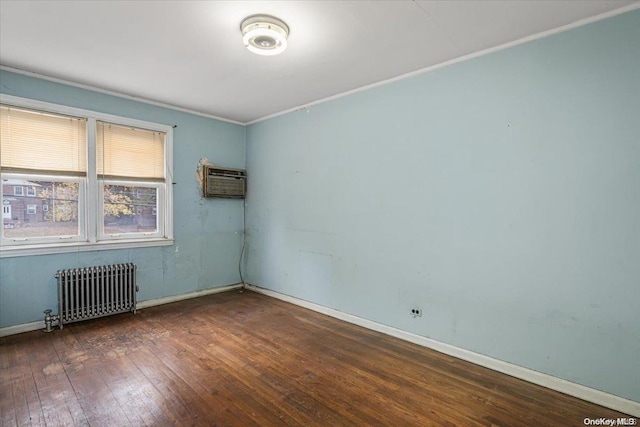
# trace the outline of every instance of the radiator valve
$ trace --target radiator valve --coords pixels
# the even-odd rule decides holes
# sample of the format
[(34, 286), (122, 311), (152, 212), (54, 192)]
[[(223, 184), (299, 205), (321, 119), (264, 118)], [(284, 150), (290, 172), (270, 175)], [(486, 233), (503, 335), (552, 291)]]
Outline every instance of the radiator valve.
[(44, 331), (47, 332), (51, 332), (53, 331), (52, 327), (52, 323), (58, 321), (59, 321), (59, 315), (52, 315), (51, 313), (52, 309), (48, 309), (44, 311), (45, 316), (44, 320), (45, 324), (45, 328)]

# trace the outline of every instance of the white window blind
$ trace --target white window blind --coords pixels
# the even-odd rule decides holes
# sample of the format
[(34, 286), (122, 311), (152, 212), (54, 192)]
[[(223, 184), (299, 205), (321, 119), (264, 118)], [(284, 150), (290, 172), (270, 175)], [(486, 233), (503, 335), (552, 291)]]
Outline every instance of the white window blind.
[(0, 105), (0, 165), (4, 171), (19, 170), (56, 171), (78, 174), (86, 174), (87, 145), (86, 119), (25, 110)]
[(151, 179), (156, 180), (164, 180), (165, 174), (165, 156), (164, 152), (165, 132), (138, 129), (101, 122), (97, 122), (97, 163), (98, 175), (104, 178), (109, 177), (119, 177)]

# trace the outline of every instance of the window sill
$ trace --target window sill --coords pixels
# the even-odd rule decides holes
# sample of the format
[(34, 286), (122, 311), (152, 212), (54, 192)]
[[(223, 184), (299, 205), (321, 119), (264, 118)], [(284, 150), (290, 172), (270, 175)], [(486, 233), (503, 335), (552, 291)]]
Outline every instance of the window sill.
[(44, 244), (25, 246), (0, 247), (0, 258), (5, 258), (25, 256), (31, 256), (94, 251), (124, 249), (164, 246), (170, 246), (174, 244), (174, 239), (157, 238), (157, 239), (106, 241), (96, 243), (80, 242), (76, 242), (64, 244), (57, 243), (53, 244)]

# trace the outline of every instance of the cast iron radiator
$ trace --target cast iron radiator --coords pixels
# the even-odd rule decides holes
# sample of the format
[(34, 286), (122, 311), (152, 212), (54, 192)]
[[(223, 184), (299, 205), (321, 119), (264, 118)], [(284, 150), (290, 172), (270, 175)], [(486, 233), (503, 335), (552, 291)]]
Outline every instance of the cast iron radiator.
[(61, 330), (64, 324), (126, 312), (136, 312), (136, 293), (138, 289), (136, 283), (136, 265), (131, 263), (102, 266), (58, 270), (55, 276), (58, 284), (59, 324)]

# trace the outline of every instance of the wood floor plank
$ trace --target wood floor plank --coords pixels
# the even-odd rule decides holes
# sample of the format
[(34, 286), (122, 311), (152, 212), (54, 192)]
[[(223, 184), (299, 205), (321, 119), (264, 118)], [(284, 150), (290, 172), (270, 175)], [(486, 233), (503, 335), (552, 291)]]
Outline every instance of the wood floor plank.
[(0, 418), (2, 425), (65, 426), (296, 426), (300, 425), (337, 426), (582, 426), (584, 418), (617, 418), (625, 415), (416, 345), (297, 307), (256, 293), (227, 292), (142, 310), (136, 315), (120, 315), (71, 325), (52, 333), (35, 332), (0, 338)]
[[(303, 361), (319, 353), (322, 355), (321, 363), (314, 363), (310, 366), (321, 368), (311, 375), (321, 379), (329, 374), (332, 387), (324, 386), (316, 380), (314, 384), (310, 384), (314, 394), (326, 390), (333, 390), (338, 391), (338, 395), (351, 395), (350, 401), (358, 405), (349, 405), (351, 410), (362, 405), (365, 401), (358, 402), (362, 395), (369, 403), (387, 404), (395, 389), (384, 384), (380, 382), (380, 378), (385, 378), (385, 374), (374, 368), (369, 369), (365, 366), (369, 358), (374, 365), (380, 362), (386, 363), (390, 361), (382, 360), (377, 355), (375, 359), (367, 356), (376, 353), (368, 349), (362, 353), (361, 348), (354, 347), (351, 343), (343, 343), (333, 340), (330, 346), (322, 346), (318, 348), (318, 341), (313, 340), (313, 345), (318, 352), (299, 345), (292, 350), (288, 350), (287, 357)], [(389, 425), (405, 422), (417, 423), (421, 416), (437, 422), (438, 426), (453, 421), (440, 418), (431, 413), (420, 414), (415, 408), (415, 399), (411, 396), (404, 396), (404, 399), (394, 402), (395, 411), (388, 411), (396, 416), (390, 420), (377, 414), (383, 425)], [(305, 369), (299, 372), (292, 370), (299, 366), (304, 368), (305, 364), (286, 364), (284, 367), (292, 378), (299, 378), (303, 380), (308, 377), (309, 371)], [(402, 383), (402, 379), (394, 373), (394, 381), (400, 385), (394, 388), (413, 387), (412, 383)], [(354, 354), (359, 362), (357, 371), (351, 369), (354, 365)], [(342, 402), (336, 399), (332, 404), (339, 406)], [(428, 419), (420, 419), (420, 423), (425, 426)], [(294, 336), (305, 331), (300, 330), (288, 336)], [(326, 399), (331, 399), (330, 395), (322, 397)], [(358, 417), (366, 417), (361, 412)], [(372, 419), (368, 423), (376, 423)]]
[[(226, 343), (225, 347), (229, 348), (229, 352), (224, 354), (214, 349), (208, 344), (203, 345), (199, 348), (213, 355), (227, 360), (226, 365), (230, 372), (240, 371), (246, 378), (244, 384), (250, 387), (255, 387), (255, 381), (259, 379), (264, 379), (259, 369), (256, 369), (256, 361), (251, 354), (242, 359), (237, 358), (237, 354), (241, 354), (243, 350), (243, 346), (238, 341), (234, 332), (222, 337), (217, 336), (217, 340), (221, 340)], [(248, 344), (252, 346), (256, 352), (261, 352), (261, 349), (248, 342), (244, 345)], [(285, 418), (282, 413), (274, 413), (281, 421)], [(274, 405), (263, 405), (265, 408), (269, 409)], [(230, 330), (235, 331), (234, 327), (230, 324)], [(237, 369), (238, 365), (242, 368)], [(251, 384), (250, 382), (246, 380), (251, 380)]]
[(174, 352), (169, 352), (165, 350), (168, 346), (162, 343), (155, 343), (156, 351), (162, 361), (197, 393), (216, 395), (216, 405), (224, 405), (231, 413), (236, 414), (234, 423), (241, 423), (245, 425), (258, 424), (265, 421), (270, 422), (282, 421), (281, 417), (276, 417), (270, 411), (260, 411), (261, 417), (257, 420), (253, 407), (257, 404), (244, 388), (239, 384), (225, 382), (221, 376), (220, 361), (208, 356), (205, 350), (201, 347), (189, 345), (192, 341), (174, 341), (170, 343)]
[(31, 425), (28, 402), (23, 380), (22, 378), (18, 378), (13, 381), (12, 385), (13, 405), (15, 409), (15, 418), (17, 426), (22, 426)]
[[(230, 350), (230, 355), (240, 354), (247, 345), (255, 350), (245, 358), (241, 372), (250, 373), (252, 378), (260, 380), (259, 384), (275, 395), (286, 395), (289, 400), (300, 401), (295, 405), (289, 405), (296, 412), (289, 415), (298, 418), (298, 422), (304, 423), (319, 418), (317, 413), (310, 414), (306, 409), (307, 403), (305, 399), (315, 401), (314, 408), (324, 406), (323, 411), (327, 417), (332, 417), (332, 413), (341, 410), (340, 406), (343, 402), (324, 401), (313, 393), (308, 393), (303, 384), (296, 380), (292, 382), (290, 379), (296, 379), (297, 375), (289, 371), (295, 366), (282, 361), (283, 357), (269, 352), (269, 348), (261, 341), (255, 339), (256, 335), (250, 331), (242, 330), (241, 325), (234, 325), (232, 318), (226, 320), (227, 328), (219, 328), (223, 331), (233, 331), (224, 337), (216, 339), (223, 341)], [(354, 420), (363, 420), (364, 413), (360, 419), (351, 417), (349, 412), (342, 411), (340, 416)], [(277, 387), (283, 383), (289, 383), (292, 387), (285, 391)], [(267, 354), (269, 362), (267, 367), (259, 361)], [(375, 426), (375, 421), (371, 419), (371, 423)], [(282, 380), (283, 376), (287, 379)]]
[(16, 426), (16, 411), (13, 398), (12, 389), (12, 371), (11, 355), (14, 351), (14, 346), (8, 345), (0, 354), (0, 426)]
[(148, 352), (138, 352), (130, 356), (144, 375), (148, 378), (161, 393), (166, 404), (168, 413), (175, 415), (176, 422), (180, 425), (205, 425), (208, 421), (215, 425), (232, 425), (234, 421), (234, 415), (226, 406), (218, 405), (215, 411), (207, 412), (208, 406), (202, 404), (202, 399), (207, 400), (206, 396), (198, 396), (156, 356)]
[[(211, 351), (210, 343), (216, 339), (211, 334), (212, 329), (217, 329), (211, 322), (196, 318), (190, 324), (187, 332), (193, 339), (172, 342), (171, 347), (177, 350), (183, 356), (190, 354), (198, 354), (197, 358), (190, 367), (190, 372), (186, 372), (187, 377), (202, 378), (202, 369), (210, 373), (209, 378), (214, 381), (204, 381), (196, 386), (205, 390), (210, 383), (216, 383), (215, 395), (220, 398), (229, 395), (229, 400), (238, 412), (248, 414), (259, 426), (265, 423), (292, 424), (291, 419), (282, 412), (274, 409), (273, 405), (262, 405), (252, 397), (255, 392), (253, 383), (230, 381), (224, 366), (226, 362), (215, 351)], [(246, 374), (245, 366), (247, 361), (231, 353), (231, 361), (229, 367), (235, 368), (233, 372)], [(174, 364), (180, 361), (164, 351), (162, 360)], [(157, 342), (158, 352), (162, 352), (166, 346)], [(254, 410), (257, 406), (260, 409), (257, 414)], [(224, 378), (215, 378), (219, 375)]]
[(11, 383), (4, 383), (0, 388), (0, 425), (5, 426), (17, 426), (16, 419)]
[[(126, 411), (104, 379), (105, 366), (109, 369), (116, 367), (114, 360), (108, 360), (111, 353), (97, 352), (90, 356), (81, 347), (73, 329), (68, 333), (53, 342), (53, 346), (61, 361), (67, 377), (72, 385), (77, 403), (73, 413), (77, 423), (85, 423), (91, 425), (144, 425), (143, 419), (134, 411)], [(79, 421), (83, 416), (86, 420)]]
[[(269, 357), (269, 366), (258, 366), (258, 370), (267, 371), (259, 376), (264, 380), (276, 384), (287, 384), (291, 382), (295, 385), (294, 393), (306, 394), (308, 399), (329, 403), (334, 411), (338, 411), (341, 416), (354, 422), (363, 421), (370, 425), (380, 424), (385, 425), (394, 424), (404, 420), (396, 410), (396, 417), (388, 420), (385, 416), (372, 417), (359, 409), (364, 401), (382, 404), (388, 403), (384, 397), (384, 392), (379, 385), (374, 384), (373, 378), (366, 377), (360, 370), (349, 369), (353, 366), (338, 359), (331, 359), (324, 353), (325, 359), (319, 364), (304, 363), (309, 361), (311, 355), (298, 348), (293, 347), (288, 349), (285, 355), (279, 357), (275, 355)], [(237, 352), (242, 346), (242, 342), (247, 341), (255, 348), (255, 342), (245, 336), (236, 338), (232, 337), (228, 338), (235, 342)], [(415, 413), (407, 415), (410, 419), (415, 419)], [(346, 400), (341, 398), (348, 395), (352, 398)], [(258, 360), (253, 360), (252, 364), (259, 364)], [(282, 394), (284, 390), (278, 390)]]
[[(195, 401), (186, 402), (186, 406), (191, 408), (195, 407), (203, 411), (194, 411), (190, 414), (201, 419), (206, 418), (211, 421), (224, 425), (228, 424), (245, 425), (256, 425), (244, 412), (240, 411), (234, 400), (234, 396), (225, 389), (219, 385), (219, 378), (215, 375), (215, 371), (210, 371), (208, 376), (202, 377), (206, 373), (202, 370), (196, 369), (198, 363), (194, 360), (191, 362), (183, 360), (189, 355), (176, 343), (172, 343), (173, 352), (164, 352), (161, 347), (165, 346), (164, 342), (159, 344), (155, 349), (153, 357), (157, 357), (158, 366), (171, 378), (173, 387), (177, 390), (185, 390), (185, 392), (178, 391), (179, 394), (193, 394)], [(205, 399), (204, 396), (215, 396), (215, 399)], [(217, 414), (209, 418), (207, 414)]]
[(32, 427), (45, 426), (44, 414), (41, 405), (37, 390), (32, 375), (23, 378), (23, 384), (27, 400), (27, 408), (28, 406), (30, 424)]
[(7, 355), (13, 354), (9, 363), (10, 376), (11, 378), (16, 420), (17, 425), (22, 426), (37, 426), (44, 425), (44, 420), (38, 396), (33, 383), (33, 374), (25, 346), (11, 345), (7, 351)]

